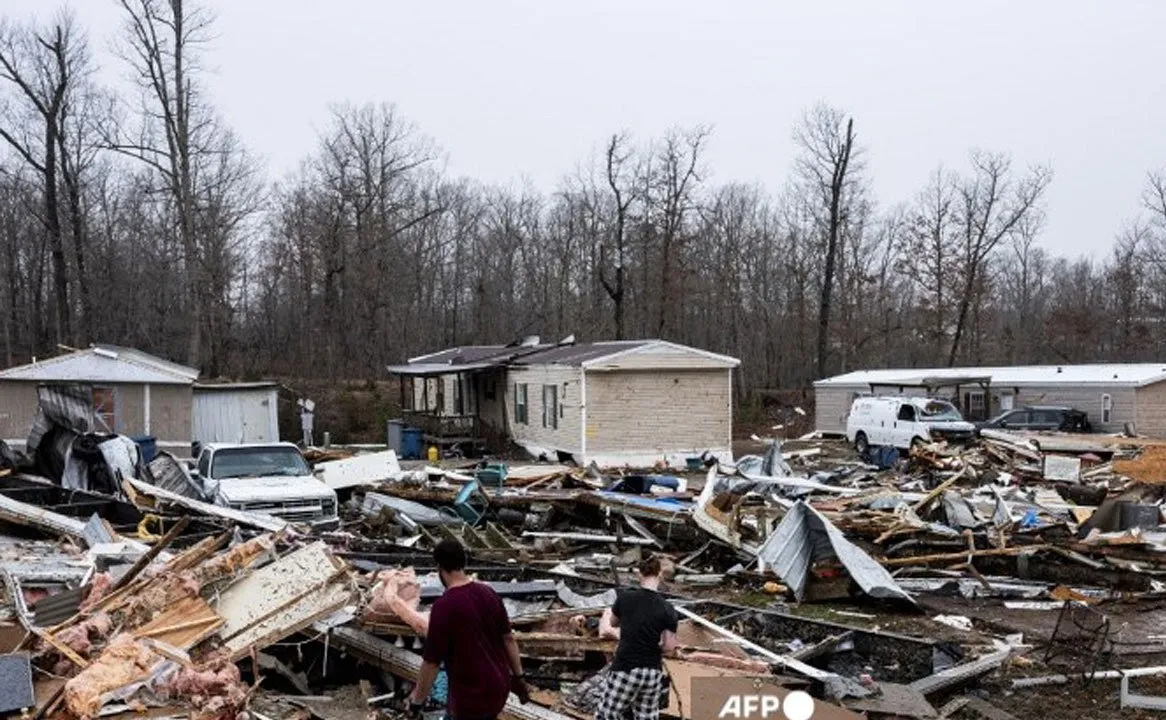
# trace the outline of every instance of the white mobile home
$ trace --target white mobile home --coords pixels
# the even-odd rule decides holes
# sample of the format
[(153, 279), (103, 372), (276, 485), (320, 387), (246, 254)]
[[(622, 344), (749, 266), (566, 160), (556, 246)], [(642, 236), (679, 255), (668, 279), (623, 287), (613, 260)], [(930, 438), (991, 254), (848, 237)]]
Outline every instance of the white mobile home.
[(1094, 428), (1104, 432), (1119, 432), (1128, 424), (1142, 434), (1166, 437), (1166, 364), (1146, 364), (980, 367), (856, 371), (815, 382), (816, 426), (821, 433), (844, 434), (850, 405), (855, 398), (866, 395), (923, 395), (953, 401), (969, 420), (986, 420), (1004, 411), (1029, 405), (1067, 406), (1086, 412)]
[(667, 341), (641, 340), (575, 344), (459, 347), (412, 359), (408, 364), (390, 367), (390, 373), (401, 378), (406, 423), (424, 429), (427, 443), (484, 442), (486, 438), (513, 442), (537, 457), (571, 459), (582, 464), (646, 467), (662, 462), (681, 466), (685, 458), (708, 452), (723, 458), (731, 457), (732, 419), (732, 374), (739, 360)]

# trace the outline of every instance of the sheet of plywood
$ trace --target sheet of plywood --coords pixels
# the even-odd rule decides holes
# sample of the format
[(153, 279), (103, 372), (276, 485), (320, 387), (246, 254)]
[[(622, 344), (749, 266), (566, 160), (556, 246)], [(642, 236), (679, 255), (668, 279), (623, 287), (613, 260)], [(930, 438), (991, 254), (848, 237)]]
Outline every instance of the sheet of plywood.
[(199, 597), (183, 598), (150, 622), (136, 629), (134, 633), (138, 638), (151, 637), (173, 646), (188, 650), (217, 631), (223, 624), (223, 620), (206, 601)]
[(316, 620), (348, 604), (352, 599), (352, 592), (342, 564), (333, 556), (324, 543), (316, 542), (263, 567), (231, 586), (222, 593), (215, 609), (225, 622), (217, 634), (234, 658), (248, 654), (253, 645), (260, 648), (296, 632)]

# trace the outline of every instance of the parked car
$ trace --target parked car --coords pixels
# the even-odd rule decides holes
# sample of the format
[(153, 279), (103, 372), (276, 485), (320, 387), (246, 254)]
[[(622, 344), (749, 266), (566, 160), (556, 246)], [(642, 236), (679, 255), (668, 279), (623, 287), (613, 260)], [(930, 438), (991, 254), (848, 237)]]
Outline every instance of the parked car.
[(1069, 407), (1053, 406), (1027, 406), (1020, 408), (1006, 411), (988, 421), (977, 423), (977, 430), (990, 429), (1009, 429), (1039, 431), (1091, 432), (1092, 428), (1086, 413)]
[(965, 421), (957, 408), (947, 401), (917, 397), (862, 397), (853, 402), (847, 421), (847, 438), (861, 455), (871, 446), (890, 446), (909, 450), (914, 443), (942, 440), (969, 440), (975, 435), (975, 426)]
[(289, 521), (327, 527), (339, 525), (337, 496), (334, 490), (315, 477), (311, 468), (297, 446), (289, 443), (245, 444), (216, 444), (202, 445), (197, 460), (196, 473), (207, 494), (216, 504), (234, 509), (271, 515)]

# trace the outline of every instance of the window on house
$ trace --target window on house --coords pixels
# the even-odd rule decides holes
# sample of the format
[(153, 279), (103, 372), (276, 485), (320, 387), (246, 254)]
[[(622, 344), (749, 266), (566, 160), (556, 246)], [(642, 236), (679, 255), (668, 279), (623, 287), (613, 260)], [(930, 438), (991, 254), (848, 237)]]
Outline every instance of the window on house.
[(1107, 424), (1112, 422), (1112, 413), (1113, 407), (1112, 396), (1109, 394), (1102, 394), (1102, 422)]
[(434, 383), (435, 387), (435, 391), (434, 395), (435, 399), (433, 408), (429, 408), (436, 411), (439, 414), (445, 414), (445, 383), (443, 377), (436, 377)]
[(516, 423), (525, 424), (529, 424), (528, 417), (528, 386), (524, 383), (516, 383), (514, 386), (514, 418)]
[(556, 385), (543, 385), (543, 409), (542, 424), (544, 428), (557, 429), (559, 416), (558, 407), (558, 389)]
[(98, 432), (116, 433), (116, 396), (113, 388), (105, 387), (94, 387), (92, 391), (93, 405), (97, 427), (93, 429)]

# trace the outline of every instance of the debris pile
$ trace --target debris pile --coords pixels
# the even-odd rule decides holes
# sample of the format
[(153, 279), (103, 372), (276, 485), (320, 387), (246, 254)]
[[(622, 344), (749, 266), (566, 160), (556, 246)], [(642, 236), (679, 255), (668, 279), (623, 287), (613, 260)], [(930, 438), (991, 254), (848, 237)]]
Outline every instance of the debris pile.
[[(109, 458), (81, 484), (38, 474), (38, 464), (16, 456), (0, 479), (0, 670), (29, 687), (4, 707), (36, 717), (90, 718), (149, 713), (180, 717), (372, 717), (400, 712), (420, 668), (430, 606), (443, 592), (430, 551), (440, 540), (455, 538), (469, 549), (472, 576), (494, 588), (506, 606), (533, 693), (531, 705), (510, 697), (506, 718), (589, 718), (599, 700), (616, 641), (604, 614), (620, 588), (637, 583), (633, 569), (648, 553), (663, 559), (664, 592), (681, 617), (677, 651), (664, 661), (671, 681), (665, 716), (692, 719), (706, 680), (763, 677), (783, 692), (808, 691), (827, 717), (1050, 717), (1034, 698), (1054, 687), (1073, 693), (1085, 682), (1113, 718), (1125, 707), (1166, 705), (1144, 689), (1165, 666), (1166, 532), (1161, 530), (1160, 446), (1134, 438), (987, 431), (970, 444), (926, 444), (901, 453), (873, 447), (862, 457), (840, 442), (812, 437), (764, 444), (759, 453), (680, 475), (485, 461), (450, 464), (400, 463), (391, 452), (312, 451), (317, 481), (336, 493), (338, 522), (325, 526), (266, 511), (223, 507), (182, 460), (164, 455), (148, 465)], [(440, 708), (446, 692), (438, 682), (429, 702)]]

